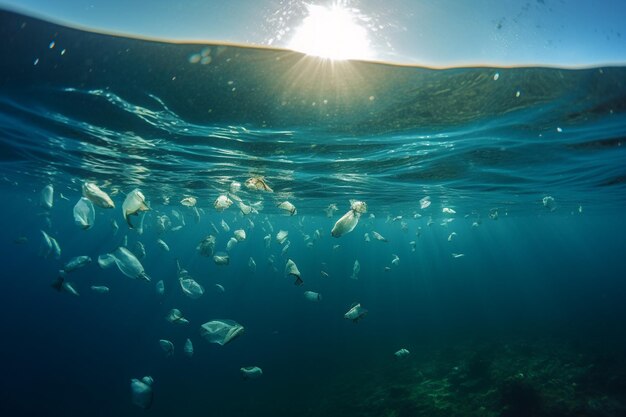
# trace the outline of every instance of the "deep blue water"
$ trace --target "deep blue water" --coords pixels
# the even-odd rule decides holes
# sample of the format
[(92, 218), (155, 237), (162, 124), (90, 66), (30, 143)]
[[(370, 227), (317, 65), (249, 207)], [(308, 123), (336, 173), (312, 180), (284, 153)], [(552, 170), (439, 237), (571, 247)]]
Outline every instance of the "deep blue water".
[[(130, 402), (130, 379), (150, 375), (155, 379), (152, 415), (228, 416), (453, 415), (451, 409), (427, 407), (428, 393), (407, 394), (428, 382), (429, 368), (442, 380), (452, 380), (477, 352), (518, 361), (508, 369), (494, 359), (487, 376), (466, 376), (468, 381), (486, 381), (474, 391), (450, 391), (479, 398), (486, 410), (468, 410), (466, 415), (626, 415), (625, 301), (626, 205), (626, 68), (478, 68), (430, 69), (357, 62), (331, 64), (290, 52), (225, 45), (180, 45), (86, 33), (2, 11), (0, 15), (0, 124), (2, 251), (0, 412), (4, 415), (101, 416), (145, 414)], [(264, 176), (275, 192), (237, 192), (246, 203), (264, 201), (261, 212), (244, 217), (234, 205), (220, 214), (212, 203), (234, 180), (243, 183), (252, 176)], [(147, 255), (141, 261), (152, 282), (129, 279), (115, 268), (99, 269), (96, 259), (122, 245), (126, 236), (129, 250), (142, 241)], [(84, 181), (92, 181), (112, 195), (116, 209), (96, 208), (95, 226), (85, 231), (75, 225), (71, 213)], [(199, 325), (213, 319), (233, 319), (245, 326), (245, 334), (224, 347), (201, 340)], [(230, 251), (230, 265), (221, 267), (197, 253), (196, 246), (208, 233), (217, 236), (216, 250), (224, 250), (233, 230), (243, 228), (249, 236)], [(140, 187), (149, 203), (142, 234), (127, 226), (120, 210), (126, 194)], [(542, 401), (542, 407), (526, 412), (511, 401), (507, 383), (521, 372)], [(329, 233), (354, 197), (369, 204), (355, 231), (337, 239)], [(50, 287), (65, 262), (77, 255), (90, 255), (93, 263), (67, 276), (81, 296), (56, 292)], [(207, 290), (197, 301), (185, 296), (178, 287), (176, 260)], [(539, 362), (544, 369), (557, 362), (545, 352), (579, 357), (579, 365), (554, 366), (552, 381), (530, 371)], [(42, 230), (59, 240), (61, 259), (39, 257)], [(186, 226), (159, 234), (155, 219), (166, 214), (179, 226), (171, 210), (182, 213)], [(353, 302), (360, 302), (369, 312), (357, 325), (342, 318)], [(572, 387), (576, 395), (554, 406), (549, 384)], [(294, 259), (302, 273), (303, 287), (282, 273), (287, 259)], [(171, 308), (179, 308), (191, 324), (179, 327), (164, 320)], [(54, 185), (54, 208), (45, 210), (39, 203), (42, 188)], [(243, 380), (238, 368), (256, 365), (264, 370), (260, 380)], [(178, 202), (188, 194), (197, 197), (200, 219)], [(290, 248), (284, 256), (274, 236), (280, 229), (289, 231)], [(283, 216), (275, 205), (287, 199), (298, 207), (296, 216)], [(158, 339), (172, 340), (175, 354), (166, 358)], [(191, 338), (195, 351), (191, 359), (181, 353), (185, 338)], [(408, 359), (397, 362), (392, 354), (402, 347), (412, 351)], [(304, 299), (305, 289), (323, 294), (319, 304)], [(362, 264), (358, 280), (349, 278), (356, 259)], [(108, 285), (109, 294), (91, 292), (90, 285)], [(333, 202), (339, 207), (330, 219), (322, 211)], [(154, 290), (160, 279), (167, 286), (163, 299)], [(422, 210), (418, 201), (428, 195), (433, 204)], [(193, 63), (195, 54), (203, 54), (211, 63)], [(156, 246), (159, 237), (169, 244), (169, 253)], [(258, 263), (256, 273), (247, 268), (250, 256)], [(388, 239), (386, 243), (372, 239), (375, 230)], [(541, 199), (552, 195), (554, 204), (546, 208)], [(567, 375), (572, 367), (582, 371), (576, 378)], [(232, 227), (229, 233), (220, 228), (222, 219)], [(269, 249), (262, 239), (273, 236)]]

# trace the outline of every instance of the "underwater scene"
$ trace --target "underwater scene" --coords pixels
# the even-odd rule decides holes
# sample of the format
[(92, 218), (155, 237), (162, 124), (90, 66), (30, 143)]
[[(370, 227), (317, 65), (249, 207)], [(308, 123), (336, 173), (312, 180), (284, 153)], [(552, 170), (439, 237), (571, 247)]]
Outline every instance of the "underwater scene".
[(322, 417), (499, 416), (626, 417), (626, 67), (559, 68), (535, 67), (424, 68), (379, 62), (323, 60), (287, 50), (227, 44), (173, 43), (84, 31), (0, 10), (0, 179), (3, 285), (0, 295), (0, 414), (4, 416), (279, 416)]

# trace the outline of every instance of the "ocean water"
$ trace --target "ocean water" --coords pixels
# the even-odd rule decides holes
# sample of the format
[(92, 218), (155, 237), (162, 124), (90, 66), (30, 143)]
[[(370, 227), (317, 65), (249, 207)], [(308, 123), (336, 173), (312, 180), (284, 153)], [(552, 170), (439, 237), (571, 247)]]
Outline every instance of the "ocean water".
[[(0, 12), (0, 179), (3, 286), (0, 295), (0, 414), (8, 416), (413, 416), (626, 416), (626, 217), (626, 67), (573, 69), (553, 68), (417, 68), (380, 63), (323, 61), (288, 51), (215, 44), (173, 44), (76, 30), (8, 12)], [(115, 209), (95, 208), (95, 223), (87, 230), (74, 224), (73, 210), (85, 181), (96, 183), (115, 202)], [(138, 241), (146, 248), (141, 262), (150, 281), (125, 277), (116, 267), (100, 268), (97, 258), (125, 245), (137, 254)], [(200, 325), (214, 319), (232, 319), (244, 326), (244, 334), (222, 347), (202, 339)], [(230, 263), (222, 267), (195, 249), (208, 234), (216, 237), (215, 252), (223, 251), (236, 229), (245, 229), (248, 238), (229, 249)], [(365, 202), (368, 208), (353, 231), (337, 238), (330, 235), (334, 224), (349, 210), (351, 199)], [(132, 403), (130, 380), (152, 376), (153, 401), (147, 411)], [(82, 254), (93, 262), (65, 275), (79, 296), (51, 288), (67, 261)], [(121, 204), (132, 190), (141, 189), (151, 209), (125, 222)], [(177, 261), (206, 291), (197, 299), (188, 298), (179, 287)], [(213, 204), (222, 193), (258, 208), (258, 213), (243, 215), (236, 203), (220, 213)], [(42, 230), (59, 241), (61, 256), (42, 256)], [(288, 258), (296, 262), (304, 283), (299, 287), (284, 271)], [(262, 176), (274, 192), (248, 190), (245, 181)], [(256, 365), (264, 370), (261, 379), (243, 379), (239, 368)], [(190, 324), (171, 324), (164, 318), (172, 308), (180, 309)], [(355, 302), (368, 312), (356, 323), (343, 317)], [(53, 185), (53, 207), (41, 206), (41, 191)], [(287, 200), (298, 210), (292, 217), (276, 206)], [(158, 340), (171, 340), (175, 354), (167, 357)], [(280, 230), (288, 231), (289, 248), (275, 239)], [(319, 303), (305, 299), (304, 290), (321, 293)], [(187, 337), (194, 343), (192, 358), (182, 352)], [(179, 202), (188, 195), (198, 199), (194, 209)], [(92, 291), (91, 285), (108, 286), (106, 295)], [(393, 355), (402, 347), (411, 353), (401, 360)], [(166, 293), (158, 295), (154, 285), (162, 279)], [(233, 181), (243, 184), (240, 191), (230, 192)], [(333, 203), (338, 207), (328, 218), (325, 209)], [(164, 230), (158, 225), (166, 215), (170, 223)], [(167, 243), (169, 252), (158, 246), (158, 238)], [(361, 272), (352, 274), (357, 259)]]

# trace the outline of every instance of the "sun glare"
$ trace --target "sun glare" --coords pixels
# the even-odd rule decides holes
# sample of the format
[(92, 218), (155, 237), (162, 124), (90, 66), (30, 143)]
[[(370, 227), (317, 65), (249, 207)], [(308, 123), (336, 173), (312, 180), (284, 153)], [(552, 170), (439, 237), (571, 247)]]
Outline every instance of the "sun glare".
[(373, 54), (370, 45), (366, 28), (359, 24), (359, 17), (354, 10), (336, 4), (331, 6), (307, 5), (308, 15), (297, 29), (290, 43), (288, 48), (307, 54), (335, 60), (358, 59), (373, 59)]

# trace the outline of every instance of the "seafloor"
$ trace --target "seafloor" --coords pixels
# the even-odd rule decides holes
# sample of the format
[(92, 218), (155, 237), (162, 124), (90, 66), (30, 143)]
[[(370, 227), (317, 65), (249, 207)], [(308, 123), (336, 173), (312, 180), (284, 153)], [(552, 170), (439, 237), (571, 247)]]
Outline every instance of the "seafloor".
[(391, 360), (389, 364), (370, 367), (363, 374), (351, 373), (327, 385), (315, 404), (308, 408), (303, 415), (308, 416), (414, 417), (418, 416), (543, 417), (609, 417), (626, 416), (626, 363), (621, 348), (609, 349), (602, 341), (591, 343), (566, 341), (552, 338), (529, 341), (521, 339), (515, 340), (464, 343), (412, 351), (411, 356), (403, 360)]

